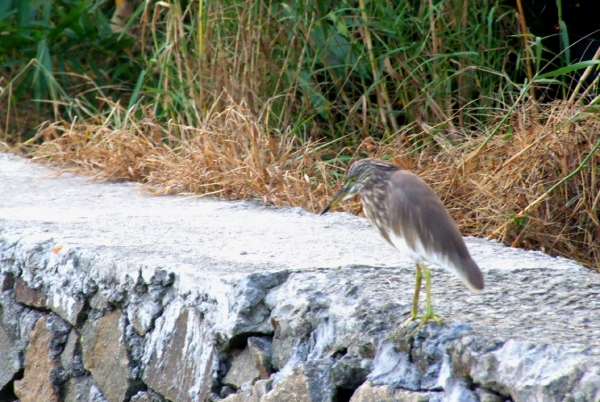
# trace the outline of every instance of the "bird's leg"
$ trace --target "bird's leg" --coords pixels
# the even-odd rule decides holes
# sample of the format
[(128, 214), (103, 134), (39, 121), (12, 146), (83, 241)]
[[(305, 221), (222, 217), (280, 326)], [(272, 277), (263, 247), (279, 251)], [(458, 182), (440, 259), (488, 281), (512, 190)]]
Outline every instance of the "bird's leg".
[(403, 324), (403, 328), (407, 325), (412, 321), (417, 318), (418, 306), (420, 292), (422, 279), (422, 272), (420, 263), (416, 263), (415, 287), (412, 306), (411, 315)]
[(433, 319), (437, 324), (442, 325), (442, 319), (436, 316), (433, 312), (431, 300), (431, 274), (429, 268), (423, 267), (424, 272), (426, 281), (426, 312), (423, 318), (425, 322), (430, 319)]
[[(417, 263), (417, 269), (416, 282), (415, 295), (413, 299), (413, 307), (411, 313), (411, 315), (403, 325), (405, 326), (412, 321), (417, 318), (421, 319), (421, 321), (409, 335), (411, 337), (419, 330), (430, 320), (435, 321), (438, 325), (442, 325), (442, 319), (435, 315), (432, 308), (431, 297), (431, 274), (429, 269), (424, 265)], [(426, 285), (426, 311), (424, 315), (417, 315), (417, 307), (420, 289), (422, 275), (425, 275)]]

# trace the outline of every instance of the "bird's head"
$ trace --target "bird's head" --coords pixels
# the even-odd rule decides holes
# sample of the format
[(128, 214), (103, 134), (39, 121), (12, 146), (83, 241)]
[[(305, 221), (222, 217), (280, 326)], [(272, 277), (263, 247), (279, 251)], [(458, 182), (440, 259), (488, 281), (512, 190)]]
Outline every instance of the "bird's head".
[(362, 189), (372, 181), (377, 179), (390, 172), (399, 169), (399, 166), (383, 161), (372, 159), (362, 159), (352, 164), (348, 170), (344, 179), (344, 183), (342, 187), (334, 196), (321, 213), (321, 216), (340, 203), (360, 193)]

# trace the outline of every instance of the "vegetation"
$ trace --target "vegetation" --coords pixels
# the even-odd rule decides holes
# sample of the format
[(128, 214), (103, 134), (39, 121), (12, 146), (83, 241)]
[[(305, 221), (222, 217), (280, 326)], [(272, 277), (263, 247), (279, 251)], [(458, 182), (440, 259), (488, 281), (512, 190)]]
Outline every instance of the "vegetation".
[[(493, 236), (506, 243), (573, 258), (590, 267), (600, 267), (600, 184), (598, 99), (593, 97), (597, 61), (571, 63), (550, 72), (541, 40), (522, 33), (515, 11), (496, 0), (361, 1), (249, 1), (245, 0), (145, 2), (137, 4), (122, 33), (114, 33), (110, 21), (115, 4), (80, 0), (12, 1), (0, 7), (0, 111), (5, 119), (0, 140), (35, 158), (106, 180), (137, 180), (156, 193), (198, 193), (230, 198), (262, 198), (266, 204), (293, 204), (317, 212), (328, 200), (349, 162), (360, 157), (388, 158), (418, 172), (439, 193), (466, 235)], [(540, 103), (549, 88), (563, 97), (561, 102)], [(575, 82), (570, 78), (573, 71), (584, 72)], [(357, 213), (358, 203), (348, 207)]]

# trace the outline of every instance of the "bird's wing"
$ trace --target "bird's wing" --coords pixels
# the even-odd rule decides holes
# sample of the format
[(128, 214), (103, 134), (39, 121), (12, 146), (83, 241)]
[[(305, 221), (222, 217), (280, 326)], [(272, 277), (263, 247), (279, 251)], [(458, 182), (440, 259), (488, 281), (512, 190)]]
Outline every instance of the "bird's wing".
[(417, 175), (405, 170), (400, 170), (391, 174), (389, 182), (389, 208), (388, 212), (394, 237), (391, 241), (399, 248), (407, 248), (420, 257), (421, 261), (436, 264), (450, 271), (460, 278), (471, 290), (478, 291), (483, 289), (483, 277), (479, 268), (472, 259), (457, 227), (442, 202), (433, 190), (421, 179)]

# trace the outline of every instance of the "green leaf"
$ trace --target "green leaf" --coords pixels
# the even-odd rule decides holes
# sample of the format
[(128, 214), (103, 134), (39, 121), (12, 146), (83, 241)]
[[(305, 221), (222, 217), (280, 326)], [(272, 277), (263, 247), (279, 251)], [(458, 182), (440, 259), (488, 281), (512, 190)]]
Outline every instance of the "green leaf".
[(2, 0), (4, 1), (0, 1), (0, 22), (4, 21), (8, 21), (11, 15), (15, 14), (16, 10), (12, 9), (11, 6), (11, 1), (7, 0)]
[(509, 126), (507, 133), (501, 138), (505, 141), (507, 141), (511, 139), (513, 134), (513, 126)]
[(35, 66), (35, 71), (33, 79), (34, 89), (34, 97), (39, 100), (43, 99), (47, 96), (49, 88), (47, 75), (52, 75), (52, 62), (50, 56), (50, 51), (45, 38), (38, 43), (36, 58), (39, 62)]
[(571, 72), (586, 68), (590, 66), (594, 66), (600, 64), (600, 60), (587, 60), (589, 61), (584, 61), (572, 64), (555, 70), (547, 73), (537, 75), (533, 81), (536, 82), (540, 82), (544, 79), (554, 77), (565, 75)]
[(31, 2), (26, 0), (17, 1), (18, 6), (17, 7), (17, 22), (19, 27), (31, 26), (34, 21), (35, 9), (33, 9)]
[(542, 40), (540, 37), (536, 37), (535, 39), (536, 53), (536, 72), (539, 72), (540, 70), (542, 59), (542, 55), (543, 49)]
[[(85, 14), (86, 14), (90, 6), (87, 2), (83, 2), (78, 6), (70, 10), (66, 15), (61, 18), (54, 29), (52, 29), (48, 35), (48, 39), (51, 43), (57, 39), (67, 27), (73, 28), (76, 22)], [(83, 36), (83, 31), (79, 31), (80, 37)]]
[(138, 78), (128, 106), (128, 110), (130, 109), (137, 103), (140, 90), (142, 86), (146, 72), (145, 70), (142, 70)]
[(570, 64), (571, 57), (570, 56), (570, 48), (568, 32), (567, 27), (564, 21), (560, 19), (559, 23), (560, 31), (560, 36), (562, 47), (563, 48), (566, 62), (566, 64)]

